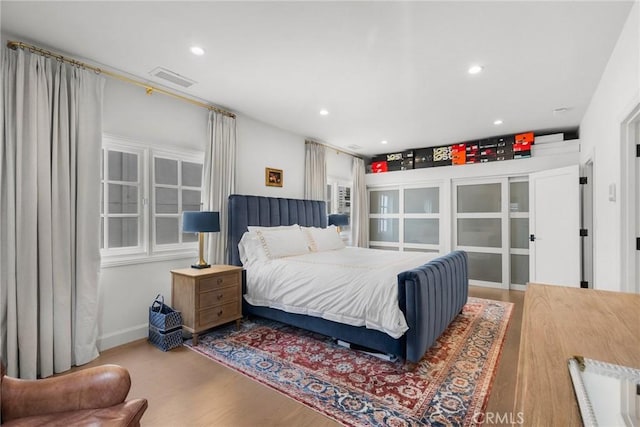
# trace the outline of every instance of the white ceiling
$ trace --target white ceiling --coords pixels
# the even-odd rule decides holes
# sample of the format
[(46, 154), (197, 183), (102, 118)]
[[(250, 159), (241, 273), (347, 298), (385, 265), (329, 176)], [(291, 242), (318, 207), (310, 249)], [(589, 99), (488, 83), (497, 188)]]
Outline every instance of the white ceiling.
[[(603, 71), (633, 2), (629, 1), (526, 1), (322, 2), (190, 2), (183, 1), (103, 2), (16, 2), (0, 1), (2, 31), (10, 36), (100, 63), (150, 80), (149, 71), (160, 65), (198, 82), (184, 92), (273, 125), (344, 149), (353, 144), (364, 147), (354, 152), (370, 155), (533, 130), (552, 130), (578, 126)], [(194, 43), (206, 49), (204, 57), (196, 57), (188, 51)], [(475, 62), (485, 67), (479, 75), (469, 75), (466, 70)], [(553, 115), (553, 108), (568, 107), (567, 113)], [(331, 113), (325, 117), (318, 114), (323, 107)], [(505, 122), (499, 127), (492, 123), (498, 118)]]

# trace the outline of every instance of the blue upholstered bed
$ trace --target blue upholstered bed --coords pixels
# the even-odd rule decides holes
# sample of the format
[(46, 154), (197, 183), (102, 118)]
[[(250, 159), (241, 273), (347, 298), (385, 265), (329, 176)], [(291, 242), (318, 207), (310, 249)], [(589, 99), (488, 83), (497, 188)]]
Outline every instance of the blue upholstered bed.
[[(402, 337), (395, 339), (380, 331), (347, 325), (316, 317), (289, 313), (280, 310), (251, 305), (243, 300), (243, 314), (263, 317), (279, 321), (339, 339), (354, 344), (401, 357), (409, 361), (417, 362), (460, 312), (467, 301), (468, 289), (467, 256), (463, 251), (455, 251), (435, 259), (425, 264), (398, 274), (398, 304), (405, 316), (409, 329)], [(238, 243), (249, 225), (264, 226), (273, 226), (297, 224), (304, 226), (327, 227), (326, 202), (306, 200), (237, 195), (231, 195), (229, 199), (228, 244), (228, 262), (233, 265), (242, 266), (238, 250)]]

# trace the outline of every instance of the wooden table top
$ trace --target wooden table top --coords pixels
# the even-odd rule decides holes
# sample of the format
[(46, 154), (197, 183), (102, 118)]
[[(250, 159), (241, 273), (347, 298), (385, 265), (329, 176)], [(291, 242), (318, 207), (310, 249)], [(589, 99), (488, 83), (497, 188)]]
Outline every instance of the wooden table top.
[(522, 412), (525, 425), (547, 425), (580, 426), (582, 422), (567, 365), (568, 359), (575, 355), (606, 362), (640, 369), (640, 295), (625, 293), (535, 284), (528, 284), (525, 294), (514, 413)]

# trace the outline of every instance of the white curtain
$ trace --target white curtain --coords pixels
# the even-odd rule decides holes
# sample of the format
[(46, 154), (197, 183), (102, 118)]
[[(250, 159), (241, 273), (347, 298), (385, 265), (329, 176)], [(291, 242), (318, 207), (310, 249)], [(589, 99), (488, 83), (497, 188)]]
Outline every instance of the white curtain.
[(352, 197), (351, 216), (350, 220), (351, 226), (351, 241), (353, 246), (362, 247), (367, 248), (369, 243), (368, 195), (365, 182), (365, 167), (364, 160), (360, 158), (354, 157), (352, 165)]
[(326, 200), (327, 175), (326, 172), (326, 153), (325, 146), (311, 141), (305, 141), (305, 171), (304, 194), (304, 199), (315, 200)]
[(80, 69), (25, 51), (5, 48), (2, 57), (1, 129), (0, 168), (0, 299), (0, 350), (9, 375), (24, 378), (44, 377), (67, 370), (74, 365), (87, 363), (96, 357), (98, 280), (100, 261), (99, 238), (100, 234), (100, 168), (102, 129), (102, 106), (104, 79), (93, 72)]
[(204, 259), (210, 264), (223, 264), (227, 262), (226, 250), (228, 223), (228, 197), (235, 192), (236, 132), (236, 119), (211, 110), (209, 114), (208, 129), (209, 140), (206, 149), (204, 171), (203, 210), (219, 212), (220, 224), (220, 233), (208, 233), (207, 258)]

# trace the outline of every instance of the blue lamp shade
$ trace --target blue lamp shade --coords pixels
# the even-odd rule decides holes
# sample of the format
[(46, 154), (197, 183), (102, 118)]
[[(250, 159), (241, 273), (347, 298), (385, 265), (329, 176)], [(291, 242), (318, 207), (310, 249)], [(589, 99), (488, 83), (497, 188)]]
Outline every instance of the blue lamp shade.
[(182, 216), (183, 224), (183, 232), (220, 232), (219, 216), (219, 212), (199, 211), (185, 211)]
[(197, 263), (191, 266), (192, 268), (203, 269), (211, 266), (205, 261), (203, 256), (204, 250), (204, 233), (209, 232), (220, 232), (219, 217), (219, 212), (201, 211), (185, 211), (182, 216), (183, 224), (183, 232), (191, 232), (198, 233), (199, 259)]
[(329, 215), (328, 216), (328, 225), (334, 225), (339, 227), (348, 225), (349, 223), (349, 215), (345, 214), (331, 214)]

